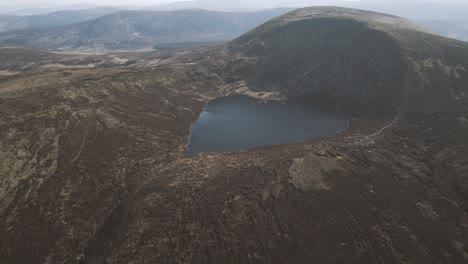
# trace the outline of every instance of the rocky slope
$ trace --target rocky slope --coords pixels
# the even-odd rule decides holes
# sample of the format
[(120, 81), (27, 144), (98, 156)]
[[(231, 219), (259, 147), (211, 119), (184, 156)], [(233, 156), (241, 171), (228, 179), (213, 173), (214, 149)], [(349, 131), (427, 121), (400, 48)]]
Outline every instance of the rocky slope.
[(112, 50), (152, 48), (157, 44), (176, 43), (219, 42), (232, 39), (279, 15), (289, 11), (285, 9), (275, 9), (250, 13), (229, 13), (199, 10), (161, 11), (126, 11), (115, 13), (92, 20), (68, 26), (26, 29), (7, 32), (0, 34), (0, 42), (13, 45), (45, 49), (59, 49), (64, 50), (75, 49), (103, 49)]
[[(465, 263), (468, 259), (468, 149), (466, 145), (468, 138), (468, 44), (419, 31), (407, 21), (391, 16), (348, 9), (323, 7), (297, 10), (275, 19), (228, 44), (214, 48), (206, 48), (164, 59), (146, 56), (125, 67), (96, 66), (92, 69), (29, 70), (0, 79), (0, 158), (0, 259), (3, 263)], [(182, 157), (191, 125), (210, 98), (243, 91), (274, 92), (295, 100), (322, 104), (348, 114), (351, 119), (351, 127), (340, 135), (292, 144), (263, 147), (240, 153), (210, 154), (188, 159)]]

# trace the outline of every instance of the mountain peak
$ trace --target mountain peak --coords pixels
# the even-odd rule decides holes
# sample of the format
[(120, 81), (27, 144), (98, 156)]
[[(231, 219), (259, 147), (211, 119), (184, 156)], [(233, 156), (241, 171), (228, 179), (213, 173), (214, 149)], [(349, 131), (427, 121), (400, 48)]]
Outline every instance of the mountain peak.
[(309, 7), (297, 9), (277, 18), (280, 21), (292, 21), (308, 19), (323, 18), (348, 18), (365, 22), (389, 25), (396, 27), (423, 31), (427, 31), (425, 29), (414, 22), (410, 20), (396, 16), (386, 14), (372, 11), (362, 10), (342, 7), (330, 6), (319, 6), (317, 7)]

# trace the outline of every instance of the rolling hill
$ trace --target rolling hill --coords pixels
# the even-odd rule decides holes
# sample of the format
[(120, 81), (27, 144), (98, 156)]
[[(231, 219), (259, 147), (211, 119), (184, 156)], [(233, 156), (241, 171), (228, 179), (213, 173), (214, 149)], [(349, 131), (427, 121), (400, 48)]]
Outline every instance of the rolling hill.
[(0, 15), (23, 16), (27, 16), (42, 15), (55, 12), (64, 11), (72, 11), (87, 10), (97, 8), (102, 8), (102, 7), (95, 5), (83, 3), (74, 4), (70, 5), (57, 3), (29, 3), (19, 3), (15, 4), (11, 3), (11, 4), (2, 3), (0, 11)]
[[(226, 44), (196, 49), (165, 58), (156, 53), (126, 53), (108, 60), (128, 60), (125, 65), (96, 64), (87, 68), (48, 68), (18, 67), (16, 75), (0, 76), (0, 160), (0, 259), (2, 263), (279, 263), (362, 263), (377, 264), (400, 263), (466, 263), (468, 256), (468, 118), (468, 43), (423, 32), (410, 21), (379, 13), (335, 7), (299, 9), (278, 17)], [(238, 153), (211, 153), (192, 158), (183, 158), (192, 125), (209, 100), (234, 94), (267, 94), (337, 110), (349, 118), (351, 126), (339, 135), (296, 143), (261, 147)], [(49, 63), (69, 61), (70, 55), (38, 53), (37, 59), (47, 57)], [(1, 48), (1, 65), (19, 60)]]
[(309, 0), (291, 2), (278, 0), (276, 1), (255, 1), (255, 5), (247, 1), (226, 1), (199, 0), (195, 1), (182, 1), (169, 4), (146, 7), (146, 8), (158, 10), (172, 10), (194, 8), (223, 11), (230, 10), (256, 10), (264, 8), (312, 6), (328, 5), (341, 6), (390, 14), (410, 19), (418, 22), (437, 33), (443, 36), (450, 37), (466, 41), (466, 29), (468, 25), (466, 18), (468, 11), (468, 7), (467, 3), (458, 3), (448, 2), (440, 3), (432, 2), (426, 3), (416, 0), (408, 0), (397, 3), (394, 1), (379, 0), (343, 1), (337, 0), (331, 1), (315, 0), (317, 1)]
[(271, 10), (249, 13), (228, 13), (199, 10), (189, 10), (158, 12), (150, 11), (126, 11), (110, 14), (93, 20), (71, 25), (59, 27), (25, 29), (0, 33), (0, 42), (7, 44), (44, 49), (58, 49), (62, 50), (77, 49), (94, 49), (123, 50), (150, 48), (157, 44), (197, 42), (219, 42), (232, 39), (274, 17), (289, 11), (286, 9)]
[(40, 15), (22, 16), (0, 16), (0, 32), (5, 31), (22, 29), (27, 28), (52, 27), (56, 27), (71, 24), (77, 23), (98, 18), (98, 17), (119, 11), (121, 9), (109, 7), (104, 7), (102, 8), (96, 8), (83, 10), (79, 10), (59, 11)]

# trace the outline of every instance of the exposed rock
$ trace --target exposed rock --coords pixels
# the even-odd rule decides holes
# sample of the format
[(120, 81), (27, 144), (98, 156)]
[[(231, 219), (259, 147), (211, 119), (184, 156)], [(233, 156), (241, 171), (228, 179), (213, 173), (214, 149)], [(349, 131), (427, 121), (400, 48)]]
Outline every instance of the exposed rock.
[(304, 191), (315, 190), (329, 190), (331, 187), (327, 183), (327, 175), (331, 175), (341, 168), (332, 160), (318, 156), (308, 156), (306, 157), (293, 160), (293, 164), (289, 170), (289, 175), (292, 183), (296, 188)]
[(424, 203), (418, 202), (416, 205), (419, 211), (424, 217), (429, 218), (434, 220), (438, 220), (440, 217), (440, 216), (434, 209), (429, 202), (422, 202)]

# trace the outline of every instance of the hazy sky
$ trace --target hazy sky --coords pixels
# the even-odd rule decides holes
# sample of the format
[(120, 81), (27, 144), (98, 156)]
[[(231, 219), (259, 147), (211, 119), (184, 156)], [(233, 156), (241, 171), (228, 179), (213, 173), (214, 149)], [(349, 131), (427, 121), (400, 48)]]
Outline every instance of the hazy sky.
[[(17, 5), (28, 4), (30, 5), (37, 4), (39, 8), (41, 4), (54, 4), (65, 5), (81, 3), (87, 3), (95, 5), (145, 5), (162, 4), (166, 3), (177, 2), (173, 0), (17, 0), (13, 1), (9, 0), (0, 0), (0, 5)], [(192, 1), (188, 0), (186, 1)]]
[[(8, 0), (0, 0), (0, 5), (6, 6), (11, 5), (16, 5), (27, 4), (35, 7), (39, 7), (44, 6), (48, 4), (57, 4), (64, 5), (80, 3), (87, 3), (95, 5), (151, 5), (162, 4), (172, 2), (178, 2), (174, 0), (14, 0), (16, 1)], [(288, 3), (295, 6), (295, 3), (300, 3), (302, 4), (310, 2), (311, 4), (315, 2), (320, 2), (320, 4), (326, 4), (328, 0), (271, 0), (267, 1), (259, 0), (235, 0), (233, 1), (238, 1), (244, 4), (250, 3), (254, 4), (258, 4), (259, 2), (272, 3)], [(415, 1), (425, 2), (454, 3), (464, 3), (468, 4), (468, 0), (412, 0)], [(370, 2), (379, 2), (396, 3), (394, 4), (408, 2), (408, 0), (364, 0)], [(360, 1), (358, 0), (341, 0), (344, 1)], [(185, 1), (193, 1), (191, 0), (182, 0)], [(221, 2), (225, 0), (217, 0)], [(332, 2), (337, 2), (335, 1), (329, 1)], [(232, 2), (233, 0), (229, 0)]]

